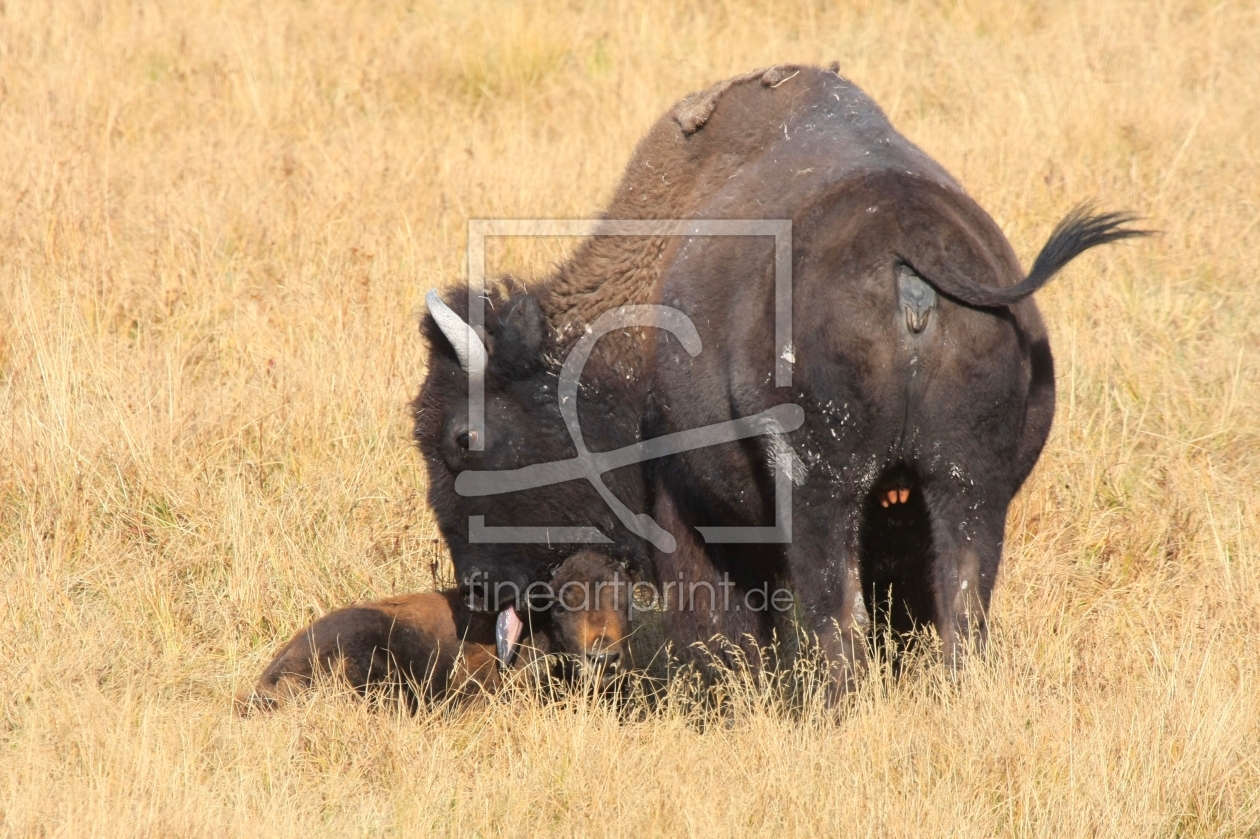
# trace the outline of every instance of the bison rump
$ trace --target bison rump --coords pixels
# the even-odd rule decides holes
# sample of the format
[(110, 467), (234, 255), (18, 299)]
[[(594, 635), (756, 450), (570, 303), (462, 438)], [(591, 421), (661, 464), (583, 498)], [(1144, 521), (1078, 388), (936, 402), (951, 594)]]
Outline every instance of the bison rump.
[[(1058, 227), (1026, 279), (1007, 241), (986, 213), (952, 184), (911, 171), (873, 171), (821, 185), (789, 206), (768, 204), (793, 220), (793, 382), (790, 390), (773, 388), (775, 279), (770, 255), (754, 241), (691, 239), (664, 278), (663, 296), (697, 322), (707, 351), (692, 360), (660, 338), (655, 388), (664, 432), (729, 420), (789, 400), (805, 408), (806, 424), (786, 439), (804, 469), (791, 506), (792, 542), (781, 548), (700, 545), (674, 556), (657, 555), (661, 578), (680, 573), (707, 577), (760, 564), (767, 581), (786, 570), (809, 628), (817, 633), (843, 684), (862, 668), (867, 630), (879, 612), (901, 630), (931, 623), (942, 638), (948, 662), (963, 648), (984, 640), (988, 604), (1000, 560), (1006, 509), (1045, 444), (1054, 405), (1053, 369), (1047, 336), (1030, 294), (1075, 255), (1097, 244), (1142, 233), (1121, 226), (1128, 217), (1075, 214)], [(732, 446), (681, 455), (661, 471), (665, 493), (690, 510), (691, 524), (764, 525), (773, 495), (770, 447)], [(681, 616), (674, 627), (699, 642), (712, 629)], [(718, 617), (741, 632), (748, 632), (748, 617), (730, 613)], [(758, 194), (754, 185), (733, 183), (729, 190)], [(719, 194), (713, 202), (729, 208), (735, 196)], [(801, 165), (784, 152), (775, 165)]]

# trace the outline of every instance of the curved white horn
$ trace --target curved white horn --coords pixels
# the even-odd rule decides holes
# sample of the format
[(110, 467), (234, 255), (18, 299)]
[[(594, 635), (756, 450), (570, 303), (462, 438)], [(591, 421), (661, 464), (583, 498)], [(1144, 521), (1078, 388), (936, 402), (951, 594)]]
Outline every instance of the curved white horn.
[(487, 353), (483, 343), (473, 330), (462, 318), (443, 302), (435, 290), (430, 290), (426, 296), (426, 301), (430, 314), (455, 351), (461, 367), (472, 376), (484, 373), (487, 365)]

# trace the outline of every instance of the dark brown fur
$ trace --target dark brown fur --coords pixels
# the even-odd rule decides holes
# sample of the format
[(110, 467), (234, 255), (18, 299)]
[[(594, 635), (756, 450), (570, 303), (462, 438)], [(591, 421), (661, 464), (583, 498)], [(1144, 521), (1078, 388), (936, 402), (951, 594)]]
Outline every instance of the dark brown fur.
[[(1031, 295), (1077, 254), (1097, 245), (1142, 233), (1122, 226), (1128, 216), (1073, 213), (1058, 226), (1026, 276), (998, 226), (942, 167), (893, 129), (880, 108), (855, 86), (828, 70), (791, 66), (741, 76), (689, 97), (658, 121), (638, 145), (605, 216), (609, 219), (789, 219), (793, 227), (793, 383), (774, 388), (774, 250), (768, 237), (592, 237), (531, 293), (493, 299), (486, 325), (491, 356), (486, 453), (459, 451), (465, 379), (431, 320), (425, 326), (432, 350), (428, 376), (416, 404), (416, 437), (430, 467), (430, 495), (463, 585), (472, 578), (528, 585), (563, 555), (564, 545), (476, 546), (467, 542), (467, 515), (483, 513), (491, 524), (588, 523), (611, 536), (613, 553), (644, 569), (644, 542), (626, 532), (582, 480), (502, 497), (460, 498), (453, 483), (465, 469), (502, 469), (563, 459), (574, 454), (554, 407), (558, 362), (593, 320), (619, 304), (658, 303), (679, 309), (695, 323), (705, 349), (693, 359), (663, 331), (640, 328), (602, 338), (585, 376), (578, 411), (591, 450), (609, 450), (649, 437), (731, 420), (791, 401), (805, 409), (805, 425), (776, 443), (765, 437), (694, 451), (610, 476), (610, 487), (633, 511), (652, 511), (679, 543), (674, 553), (653, 552), (647, 573), (659, 583), (734, 581), (730, 608), (670, 610), (669, 634), (685, 648), (717, 634), (766, 642), (774, 621), (740, 607), (744, 592), (784, 579), (843, 682), (862, 667), (870, 624), (885, 610), (898, 630), (931, 623), (944, 640), (946, 660), (985, 637), (986, 612), (998, 569), (1007, 506), (1039, 457), (1054, 412), (1054, 374), (1047, 334)], [(793, 495), (793, 541), (787, 545), (705, 544), (697, 526), (766, 526), (774, 517), (773, 449), (787, 445), (801, 461), (803, 478)], [(939, 299), (916, 329), (898, 289), (906, 271)], [(906, 504), (881, 509), (876, 496), (908, 489)]]
[[(753, 217), (791, 219), (793, 235), (792, 386), (777, 389), (769, 378), (776, 365), (773, 251), (753, 238), (699, 237), (679, 241), (660, 280), (660, 300), (685, 312), (695, 322), (706, 350), (692, 359), (669, 334), (660, 333), (653, 382), (654, 415), (647, 437), (726, 421), (790, 402), (805, 408), (805, 425), (785, 438), (803, 467), (792, 496), (792, 543), (785, 545), (698, 545), (694, 539), (672, 554), (655, 555), (661, 579), (732, 577), (740, 591), (781, 578), (789, 581), (807, 629), (816, 633), (843, 686), (863, 665), (872, 620), (888, 620), (898, 631), (931, 624), (941, 637), (946, 662), (985, 639), (987, 611), (1000, 560), (1007, 505), (1031, 470), (1046, 440), (1054, 410), (1053, 364), (1046, 331), (1031, 295), (1082, 250), (1142, 232), (1121, 227), (1130, 217), (1074, 212), (1057, 228), (1027, 276), (995, 222), (945, 171), (894, 130), (876, 105), (850, 84), (822, 70), (804, 70), (774, 90), (743, 83), (726, 92), (696, 138), (780, 132), (690, 208), (697, 218)], [(657, 472), (658, 500), (670, 496), (678, 519), (694, 525), (765, 526), (774, 519), (771, 440), (764, 438), (684, 453), (663, 463)], [(766, 642), (774, 616), (761, 612), (755, 622), (737, 605), (716, 618), (693, 611), (670, 613), (675, 640), (702, 642), (714, 632)], [(903, 270), (936, 291), (936, 305), (914, 330), (898, 288)], [(906, 490), (907, 503), (885, 509), (872, 501), (889, 488)]]
[[(235, 696), (237, 713), (245, 714), (254, 709), (271, 710), (311, 689), (319, 675), (333, 678), (360, 693), (401, 697), (414, 709), (424, 700), (435, 701), (451, 695), (467, 697), (496, 689), (502, 683), (502, 668), (495, 652), (495, 614), (471, 611), (455, 590), (412, 594), (351, 606), (330, 613), (298, 633), (281, 648), (254, 687)], [(622, 567), (602, 554), (584, 550), (564, 561), (551, 582), (560, 602), (544, 612), (522, 614), (527, 627), (511, 666), (513, 671), (542, 667), (545, 675), (573, 680), (586, 671), (606, 686), (632, 666), (629, 645), (629, 601)]]
[[(507, 298), (491, 288), (487, 305), (485, 329), (491, 367), (487, 375), (486, 451), (470, 452), (459, 442), (467, 427), (467, 380), (446, 340), (428, 316), (421, 327), (431, 347), (427, 376), (413, 405), (414, 435), (427, 465), (430, 501), (453, 557), (461, 589), (466, 590), (474, 576), (491, 584), (510, 582), (520, 589), (544, 577), (573, 547), (562, 543), (531, 545), (470, 544), (467, 517), (482, 514), (491, 525), (593, 526), (612, 538), (602, 549), (623, 560), (640, 576), (651, 577), (651, 547), (622, 527), (593, 489), (583, 482), (571, 482), (525, 493), (485, 498), (460, 498), (453, 481), (463, 469), (508, 469), (571, 457), (575, 454), (556, 409), (555, 386), (558, 364), (590, 323), (620, 304), (658, 303), (660, 278), (679, 243), (678, 237), (594, 236), (581, 243), (571, 258), (542, 282), (529, 284), (530, 294)], [(671, 114), (658, 121), (640, 142), (604, 215), (607, 219), (682, 219), (696, 217), (693, 210), (700, 198), (724, 182), (775, 139), (780, 126), (773, 119), (734, 133), (695, 129), (694, 121)], [(632, 329), (608, 335), (599, 342), (586, 368), (577, 410), (591, 451), (612, 450), (642, 439), (642, 414), (649, 396), (656, 337), (654, 329)], [(724, 96), (749, 85), (767, 90), (803, 67), (787, 66), (749, 73), (684, 100), (707, 119)], [(635, 512), (651, 512), (652, 500), (641, 469), (633, 467), (608, 474), (609, 488)], [(447, 303), (467, 320), (467, 294), (448, 295)], [(784, 85), (784, 107), (790, 109), (794, 98)], [(727, 217), (749, 217), (741, 211)]]

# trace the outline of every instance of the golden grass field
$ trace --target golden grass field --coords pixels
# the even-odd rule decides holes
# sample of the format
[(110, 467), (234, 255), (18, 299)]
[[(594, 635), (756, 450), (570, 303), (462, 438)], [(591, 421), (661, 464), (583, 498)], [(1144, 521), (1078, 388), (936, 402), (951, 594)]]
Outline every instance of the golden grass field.
[[(810, 3), (451, 2), (420, 0), (0, 0), (0, 833), (16, 836), (631, 835), (1260, 836), (1260, 8), (1243, 0), (1134, 0), (1007, 3), (989, 0)], [(452, 572), (429, 511), (406, 406), (425, 372), (416, 316), (426, 289), (461, 282), (469, 217), (581, 217), (598, 213), (637, 139), (674, 100), (733, 73), (778, 62), (834, 60), (993, 214), (1027, 264), (1061, 215), (1082, 199), (1143, 214), (1163, 235), (1086, 254), (1038, 297), (1058, 355), (1059, 405), (1052, 439), (1009, 519), (1006, 559), (993, 605), (992, 659), (946, 688), (937, 667), (868, 682), (838, 718), (813, 710), (798, 718), (750, 692), (721, 725), (701, 726), (683, 703), (629, 723), (601, 706), (514, 701), (414, 718), (325, 695), (267, 718), (236, 719), (229, 702), (294, 630), (340, 604), (440, 585)], [(492, 268), (542, 272), (559, 251), (506, 243)]]

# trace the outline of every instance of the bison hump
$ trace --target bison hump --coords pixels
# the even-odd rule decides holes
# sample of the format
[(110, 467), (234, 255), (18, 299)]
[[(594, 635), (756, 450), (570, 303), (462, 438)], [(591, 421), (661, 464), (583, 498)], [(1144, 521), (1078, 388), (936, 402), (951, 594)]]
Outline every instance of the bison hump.
[[(803, 67), (798, 65), (776, 65), (771, 67), (751, 71), (723, 81), (705, 90), (691, 94), (675, 105), (670, 112), (673, 119), (678, 123), (684, 134), (689, 136), (700, 130), (708, 121), (722, 96), (736, 85), (757, 81), (766, 87), (776, 87), (799, 73)], [(838, 73), (838, 63), (829, 69)]]

